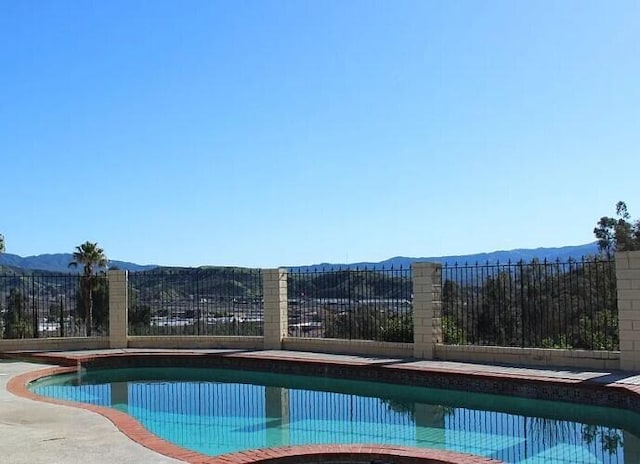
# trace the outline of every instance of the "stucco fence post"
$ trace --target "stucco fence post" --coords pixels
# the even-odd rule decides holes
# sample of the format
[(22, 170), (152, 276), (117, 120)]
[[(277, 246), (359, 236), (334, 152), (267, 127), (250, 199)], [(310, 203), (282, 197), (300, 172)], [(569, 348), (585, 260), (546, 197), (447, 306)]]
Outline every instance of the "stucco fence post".
[(412, 264), (413, 296), (414, 346), (413, 357), (421, 359), (434, 359), (435, 345), (442, 341), (441, 314), (441, 265), (437, 263), (418, 262)]
[(264, 349), (271, 350), (278, 350), (282, 348), (282, 342), (288, 331), (287, 284), (287, 270), (283, 268), (277, 269), (262, 269), (263, 287), (264, 309)]
[(617, 287), (617, 298), (619, 321), (620, 367), (624, 370), (640, 370), (640, 251), (633, 251), (629, 252), (617, 252), (615, 256)]
[(109, 304), (109, 347), (113, 349), (120, 348), (128, 348), (128, 272), (121, 270), (108, 270)]

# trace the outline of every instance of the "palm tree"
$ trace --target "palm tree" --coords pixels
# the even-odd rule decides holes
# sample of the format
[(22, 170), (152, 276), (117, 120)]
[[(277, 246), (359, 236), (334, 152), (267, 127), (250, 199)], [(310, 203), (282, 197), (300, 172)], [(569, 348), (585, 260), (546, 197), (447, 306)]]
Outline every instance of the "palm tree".
[(83, 267), (82, 288), (84, 301), (88, 302), (87, 307), (86, 336), (91, 336), (93, 319), (93, 285), (95, 276), (94, 271), (94, 266), (101, 267), (106, 267), (108, 261), (102, 248), (98, 247), (98, 244), (88, 241), (76, 247), (76, 251), (73, 254), (73, 261), (69, 262), (69, 267), (76, 267), (81, 264)]

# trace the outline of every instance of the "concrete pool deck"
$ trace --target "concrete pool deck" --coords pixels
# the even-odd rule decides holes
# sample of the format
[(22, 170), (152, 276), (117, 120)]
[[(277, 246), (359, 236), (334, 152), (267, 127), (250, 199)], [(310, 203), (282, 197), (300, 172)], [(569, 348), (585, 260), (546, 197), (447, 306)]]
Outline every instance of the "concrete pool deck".
[[(14, 395), (16, 385), (24, 387), (24, 379), (39, 376), (35, 371), (56, 366), (74, 366), (92, 361), (145, 356), (159, 359), (172, 356), (207, 357), (223, 358), (246, 362), (282, 362), (340, 366), (349, 369), (376, 369), (398, 374), (428, 374), (470, 377), (488, 381), (515, 381), (526, 384), (591, 388), (599, 394), (610, 391), (630, 396), (635, 402), (640, 396), (640, 372), (616, 372), (511, 367), (452, 362), (426, 361), (287, 351), (197, 350), (174, 350), (120, 349), (108, 350), (52, 352), (22, 352), (0, 353), (0, 357), (15, 357), (0, 361), (0, 437), (1, 461), (12, 463), (145, 463), (210, 462), (231, 463), (252, 462), (260, 459), (261, 455), (249, 453), (238, 453), (232, 458), (206, 458), (195, 453), (178, 453), (169, 446), (163, 447), (161, 441), (150, 439), (149, 433), (132, 436), (111, 416), (104, 417), (91, 411), (49, 402), (35, 401)], [(404, 454), (407, 459), (399, 462), (412, 462), (412, 452), (426, 456), (426, 452), (409, 449), (380, 447), (376, 450), (368, 449), (372, 456), (391, 455), (398, 457)], [(331, 447), (306, 447), (303, 456), (328, 455)], [(465, 457), (461, 456), (453, 462), (483, 463), (496, 462), (483, 458)], [(287, 454), (273, 449), (261, 457), (282, 458), (293, 455), (290, 448)], [(430, 462), (446, 462), (446, 453), (435, 453)], [(360, 451), (343, 446), (343, 454), (355, 456)], [(38, 361), (42, 364), (29, 363), (26, 359)], [(299, 457), (299, 462), (314, 462)]]
[(99, 415), (82, 409), (37, 402), (16, 396), (8, 392), (6, 387), (9, 379), (18, 375), (41, 369), (46, 366), (18, 361), (0, 360), (0, 461), (13, 464), (88, 463), (104, 464), (152, 462), (162, 464), (178, 463), (179, 461), (159, 454), (129, 439), (110, 421)]

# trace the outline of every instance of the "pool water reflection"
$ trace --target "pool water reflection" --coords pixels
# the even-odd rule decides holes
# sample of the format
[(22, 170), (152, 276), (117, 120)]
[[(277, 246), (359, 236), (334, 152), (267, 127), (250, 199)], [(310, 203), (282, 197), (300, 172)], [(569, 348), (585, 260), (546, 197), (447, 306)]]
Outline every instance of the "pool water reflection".
[(519, 464), (636, 464), (640, 462), (640, 415), (627, 411), (591, 406), (473, 393), (348, 380), (217, 369), (149, 368), (100, 370), (50, 377), (31, 384), (31, 390), (40, 395), (115, 408), (133, 416), (151, 432), (182, 447), (210, 455), (258, 448), (321, 443), (373, 443), (425, 447), (477, 454)]

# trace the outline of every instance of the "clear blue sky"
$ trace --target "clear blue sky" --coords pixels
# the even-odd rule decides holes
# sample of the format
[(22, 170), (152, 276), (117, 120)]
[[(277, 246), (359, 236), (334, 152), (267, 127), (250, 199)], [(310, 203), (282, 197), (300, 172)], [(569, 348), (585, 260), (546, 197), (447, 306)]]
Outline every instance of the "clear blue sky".
[(69, 252), (86, 240), (97, 241), (111, 259), (170, 265), (231, 265), (271, 267), (322, 262), (376, 261), (395, 256), (436, 256), (529, 247), (576, 245), (593, 241), (592, 229), (601, 215), (613, 215), (615, 202), (625, 199), (634, 218), (640, 217), (640, 3), (636, 1), (382, 1), (328, 0), (252, 1), (86, 1), (1, 0), (0, 13), (0, 230), (6, 237), (7, 252), (23, 255)]

